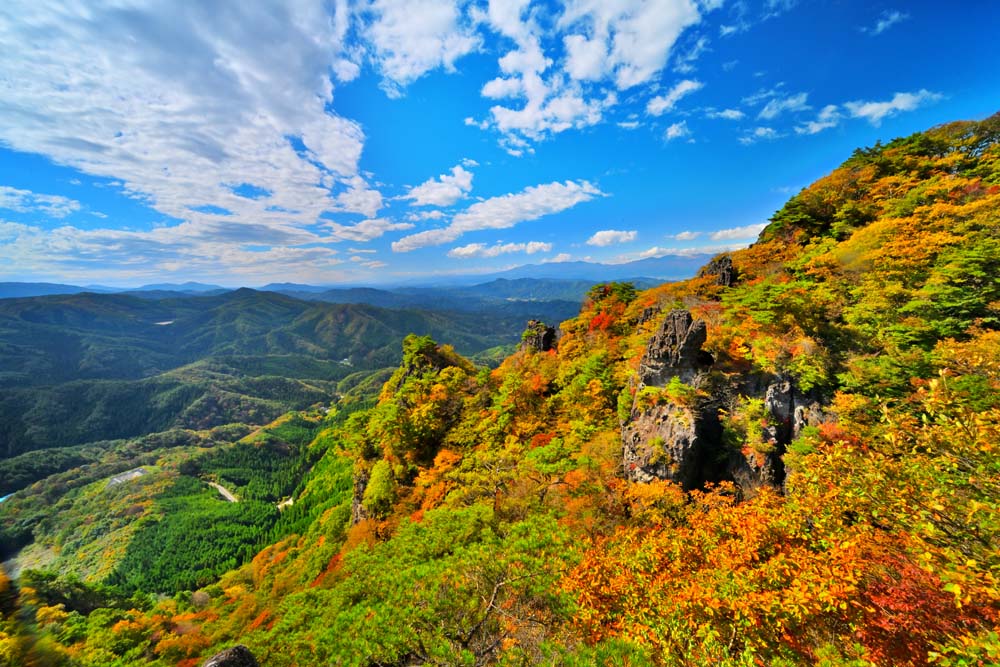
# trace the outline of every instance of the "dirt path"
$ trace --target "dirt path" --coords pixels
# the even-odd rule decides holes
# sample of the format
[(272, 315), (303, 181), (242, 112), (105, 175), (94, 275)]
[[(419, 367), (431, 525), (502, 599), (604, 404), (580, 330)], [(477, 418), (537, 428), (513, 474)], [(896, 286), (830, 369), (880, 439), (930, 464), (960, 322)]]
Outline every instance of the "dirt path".
[(227, 501), (235, 503), (239, 502), (237, 497), (235, 496), (229, 491), (220, 485), (214, 482), (208, 482), (208, 484), (217, 490)]

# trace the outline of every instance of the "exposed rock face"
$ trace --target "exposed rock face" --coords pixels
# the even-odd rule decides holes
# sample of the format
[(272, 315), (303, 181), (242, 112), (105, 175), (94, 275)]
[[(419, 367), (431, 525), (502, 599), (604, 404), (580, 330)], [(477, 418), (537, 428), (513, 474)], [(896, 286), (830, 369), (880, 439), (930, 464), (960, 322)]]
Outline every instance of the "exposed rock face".
[(637, 324), (641, 325), (651, 320), (660, 313), (663, 311), (659, 306), (645, 308), (639, 317)]
[(227, 649), (210, 658), (201, 667), (260, 667), (258, 662), (254, 656), (246, 646), (242, 645), (237, 646)]
[(735, 267), (730, 256), (726, 255), (709, 262), (701, 271), (700, 275), (705, 276), (712, 275), (716, 276), (716, 283), (721, 286), (728, 287), (732, 286), (737, 281), (739, 276), (738, 271)]
[(672, 377), (679, 376), (682, 382), (690, 383), (712, 363), (711, 355), (701, 350), (707, 336), (706, 324), (700, 320), (695, 321), (688, 310), (674, 310), (669, 313), (658, 331), (649, 342), (639, 370), (639, 381), (646, 386), (665, 386)]
[(527, 325), (527, 329), (523, 332), (521, 350), (532, 350), (540, 352), (545, 352), (552, 349), (557, 338), (557, 330), (538, 320), (530, 320)]
[[(786, 476), (782, 458), (789, 443), (801, 433), (802, 428), (828, 420), (817, 398), (798, 392), (791, 378), (755, 375), (729, 380), (708, 373), (713, 361), (711, 355), (701, 349), (707, 337), (706, 325), (684, 310), (674, 310), (667, 314), (660, 328), (649, 342), (639, 368), (639, 384), (629, 419), (622, 425), (623, 459), (626, 476), (633, 481), (644, 482), (661, 479), (678, 482), (687, 490), (713, 481), (732, 480), (746, 496), (753, 496), (762, 485), (781, 487)], [(739, 395), (762, 397), (769, 422), (764, 431), (765, 451), (739, 450), (725, 443), (719, 411)], [(670, 399), (643, 397), (643, 388), (666, 388), (674, 378), (700, 391), (680, 402)]]
[(639, 404), (643, 387), (664, 387), (675, 377), (687, 384), (697, 386), (705, 384), (705, 374), (712, 361), (711, 356), (701, 350), (707, 335), (705, 323), (692, 317), (687, 310), (675, 310), (669, 312), (660, 328), (650, 341), (639, 368), (639, 386), (629, 420), (622, 426), (623, 452), (626, 476), (634, 481), (646, 482), (656, 479), (667, 479), (678, 482), (686, 488), (693, 488), (713, 477), (713, 450), (721, 441), (721, 429), (718, 418), (718, 408), (711, 399), (697, 398), (689, 405), (657, 404), (647, 408)]
[(368, 518), (367, 512), (364, 507), (363, 502), (364, 495), (369, 479), (369, 472), (364, 469), (360, 469), (356, 467), (353, 480), (354, 484), (351, 512), (351, 527)]
[(719, 467), (714, 455), (721, 440), (721, 429), (717, 415), (708, 405), (680, 406), (668, 403), (654, 406), (644, 411), (633, 410), (632, 420), (623, 427), (623, 454), (626, 476), (633, 481), (644, 482), (661, 479), (678, 482), (686, 489), (696, 488), (706, 482), (717, 479)]
[(763, 486), (781, 487), (787, 474), (782, 459), (790, 443), (801, 434), (802, 429), (806, 426), (819, 424), (830, 418), (821, 405), (813, 396), (799, 392), (790, 379), (782, 377), (767, 385), (764, 395), (764, 405), (770, 417), (768, 425), (764, 429), (764, 436), (774, 449), (764, 454), (755, 452), (733, 454), (730, 460), (728, 474), (743, 491), (745, 496), (754, 495), (757, 489)]

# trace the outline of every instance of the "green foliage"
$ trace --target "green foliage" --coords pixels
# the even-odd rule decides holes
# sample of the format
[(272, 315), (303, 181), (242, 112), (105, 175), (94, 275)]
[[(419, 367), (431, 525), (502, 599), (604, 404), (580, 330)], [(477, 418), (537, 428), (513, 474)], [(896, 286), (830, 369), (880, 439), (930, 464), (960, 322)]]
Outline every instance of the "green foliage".
[(530, 656), (535, 647), (535, 629), (564, 617), (569, 608), (556, 586), (561, 564), (574, 557), (564, 531), (551, 519), (542, 515), (510, 525), (498, 523), (487, 508), (475, 506), (461, 510), (429, 512), (420, 524), (405, 523), (388, 542), (352, 552), (345, 561), (345, 576), (334, 588), (290, 595), (283, 608), (282, 619), (271, 638), (279, 644), (268, 655), (275, 665), (289, 664), (287, 647), (281, 647), (281, 638), (314, 634), (316, 641), (291, 644), (299, 657), (320, 665), (334, 660), (344, 666), (433, 660), (443, 664), (474, 664), (494, 660), (505, 642), (515, 640)]
[(594, 303), (600, 303), (609, 299), (613, 299), (619, 302), (626, 304), (630, 303), (635, 300), (637, 293), (634, 283), (629, 282), (612, 282), (594, 285), (587, 293), (587, 298)]
[(381, 459), (373, 466), (363, 497), (363, 506), (370, 515), (377, 518), (382, 518), (390, 512), (395, 496), (395, 480), (393, 476), (392, 468), (388, 461)]

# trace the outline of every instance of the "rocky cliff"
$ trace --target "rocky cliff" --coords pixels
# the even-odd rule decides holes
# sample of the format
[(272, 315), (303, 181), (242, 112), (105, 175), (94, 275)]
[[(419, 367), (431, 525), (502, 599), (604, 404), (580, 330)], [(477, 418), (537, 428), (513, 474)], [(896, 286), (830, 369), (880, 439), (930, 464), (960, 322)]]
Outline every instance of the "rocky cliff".
[[(714, 361), (712, 355), (702, 349), (707, 337), (707, 326), (685, 310), (673, 310), (666, 315), (657, 331), (650, 340), (640, 363), (632, 409), (622, 428), (624, 472), (631, 481), (645, 482), (660, 479), (678, 482), (686, 489), (696, 488), (709, 482), (731, 480), (746, 494), (751, 495), (762, 485), (781, 486), (786, 475), (782, 458), (790, 442), (801, 433), (802, 427), (825, 420), (827, 416), (818, 397), (798, 392), (792, 379), (786, 377), (731, 374), (713, 370)], [(761, 436), (755, 446), (741, 446), (726, 432), (740, 406), (752, 405), (753, 398), (763, 402), (763, 414), (747, 417), (757, 420)]]

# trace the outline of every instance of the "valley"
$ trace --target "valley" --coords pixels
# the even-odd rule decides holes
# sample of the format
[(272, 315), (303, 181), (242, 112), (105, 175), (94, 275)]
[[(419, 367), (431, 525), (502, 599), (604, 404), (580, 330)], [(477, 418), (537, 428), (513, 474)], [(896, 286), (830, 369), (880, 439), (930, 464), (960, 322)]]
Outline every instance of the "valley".
[(364, 293), (383, 305), (336, 304), (244, 289), (212, 296), (155, 298), (89, 294), (0, 299), (0, 352), (5, 375), (0, 548), (17, 580), (0, 579), (4, 650), (40, 665), (197, 665), (228, 646), (245, 644), (260, 663), (277, 667), (312, 664), (949, 665), (991, 664), (997, 656), (1000, 438), (1000, 115), (985, 120), (953, 123), (855, 152), (841, 166), (789, 199), (750, 247), (721, 254), (688, 280), (647, 286), (613, 281), (589, 286), (567, 315), (577, 284), (536, 285), (444, 311), (414, 309), (429, 297), (419, 292)]

